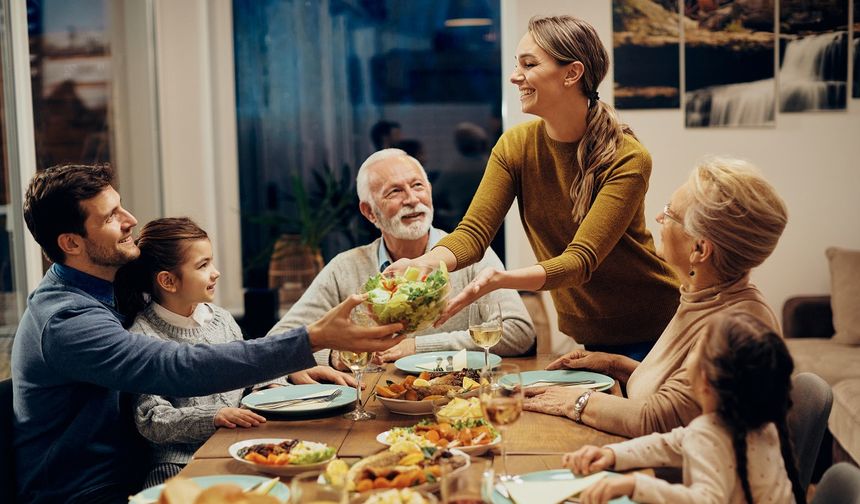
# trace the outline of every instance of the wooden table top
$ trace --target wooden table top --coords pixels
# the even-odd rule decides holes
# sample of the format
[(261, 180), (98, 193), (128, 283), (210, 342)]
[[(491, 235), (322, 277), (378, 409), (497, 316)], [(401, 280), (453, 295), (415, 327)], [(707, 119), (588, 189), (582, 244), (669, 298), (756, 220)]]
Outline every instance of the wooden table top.
[[(338, 458), (357, 460), (387, 448), (375, 440), (378, 434), (393, 427), (414, 425), (421, 417), (401, 415), (389, 412), (378, 400), (372, 399), (366, 404), (366, 409), (377, 414), (376, 419), (358, 422), (342, 418), (340, 410), (334, 417), (301, 420), (285, 420), (271, 419), (258, 428), (218, 429), (195, 454), (193, 459), (180, 474), (187, 477), (222, 474), (258, 474), (247, 466), (229, 458), (228, 447), (238, 441), (257, 438), (296, 438), (321, 442), (337, 448)], [(522, 417), (507, 429), (503, 442), (507, 443), (509, 471), (520, 474), (534, 471), (561, 468), (561, 453), (575, 450), (586, 444), (601, 445), (620, 441), (624, 439), (574, 422), (566, 418), (524, 411)], [(366, 401), (376, 384), (388, 380), (400, 381), (407, 375), (388, 364), (386, 373), (366, 374), (364, 380), (367, 385), (362, 398)], [(544, 368), (555, 357), (543, 355), (538, 357), (505, 358), (505, 362), (517, 363), (523, 371)], [(497, 448), (484, 456), (493, 457), (496, 470), (502, 470), (501, 459)], [(617, 383), (612, 391), (619, 393)]]

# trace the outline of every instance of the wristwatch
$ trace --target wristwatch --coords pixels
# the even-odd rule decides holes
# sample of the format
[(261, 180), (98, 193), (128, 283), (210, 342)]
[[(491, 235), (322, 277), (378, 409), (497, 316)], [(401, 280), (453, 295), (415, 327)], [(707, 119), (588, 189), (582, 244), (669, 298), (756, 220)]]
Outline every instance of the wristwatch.
[(582, 423), (582, 413), (584, 410), (593, 391), (591, 390), (587, 390), (579, 396), (574, 404), (573, 415), (573, 420), (578, 423)]

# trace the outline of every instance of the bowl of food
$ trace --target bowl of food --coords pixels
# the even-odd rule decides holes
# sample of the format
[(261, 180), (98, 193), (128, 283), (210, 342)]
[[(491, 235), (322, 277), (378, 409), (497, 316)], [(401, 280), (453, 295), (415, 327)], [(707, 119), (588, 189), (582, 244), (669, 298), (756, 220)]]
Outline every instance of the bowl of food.
[(335, 458), (336, 450), (323, 443), (279, 438), (245, 440), (235, 443), (227, 449), (232, 458), (261, 472), (281, 476), (288, 476), (307, 471), (324, 469), (329, 462)]
[(484, 453), (501, 442), (501, 435), (483, 418), (447, 422), (436, 422), (429, 420), (423, 420), (410, 427), (395, 427), (378, 435), (376, 440), (382, 444), (393, 445), (403, 442), (410, 442), (422, 447), (431, 447), (449, 449), (455, 448), (471, 456), (477, 456)]
[(441, 373), (423, 372), (417, 376), (411, 375), (399, 382), (389, 380), (384, 384), (378, 384), (375, 389), (376, 397), (386, 408), (395, 413), (407, 415), (429, 415), (433, 413), (435, 404), (443, 404), (455, 397), (476, 392), (479, 387), (477, 370), (469, 369), (450, 373)]
[(381, 324), (402, 323), (404, 327), (402, 333), (409, 334), (427, 329), (439, 318), (446, 306), (446, 299), (450, 292), (450, 285), (447, 267), (441, 261), (439, 269), (429, 272), (423, 272), (419, 268), (409, 267), (402, 274), (394, 275), (376, 274), (366, 281), (362, 289), (367, 295), (367, 299), (363, 305), (376, 323)]
[(437, 403), (434, 409), (434, 415), (437, 422), (454, 423), (460, 421), (484, 419), (483, 411), (478, 397), (455, 397), (450, 402), (443, 404)]
[(470, 457), (464, 452), (454, 449), (450, 450), (432, 447), (421, 447), (409, 441), (395, 443), (388, 450), (363, 458), (347, 469), (337, 459), (328, 465), (322, 476), (326, 481), (337, 481), (341, 480), (351, 494), (361, 494), (381, 490), (410, 488), (418, 491), (431, 492), (436, 491), (445, 466), (445, 471), (457, 471), (469, 465)]

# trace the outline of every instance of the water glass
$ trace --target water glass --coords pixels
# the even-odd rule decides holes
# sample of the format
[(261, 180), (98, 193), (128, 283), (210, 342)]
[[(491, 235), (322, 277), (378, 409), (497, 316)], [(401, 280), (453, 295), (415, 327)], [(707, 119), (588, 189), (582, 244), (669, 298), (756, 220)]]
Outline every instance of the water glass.
[(472, 458), (471, 463), (468, 467), (451, 470), (444, 463), (442, 467), (443, 472), (440, 488), (443, 504), (476, 504), (491, 503), (494, 481), (494, 472), (490, 461), (483, 458)]
[(298, 474), (294, 477), (290, 485), (290, 495), (289, 502), (292, 504), (345, 504), (348, 502), (346, 489), (344, 486), (335, 485), (325, 482), (320, 476), (321, 472), (312, 471)]

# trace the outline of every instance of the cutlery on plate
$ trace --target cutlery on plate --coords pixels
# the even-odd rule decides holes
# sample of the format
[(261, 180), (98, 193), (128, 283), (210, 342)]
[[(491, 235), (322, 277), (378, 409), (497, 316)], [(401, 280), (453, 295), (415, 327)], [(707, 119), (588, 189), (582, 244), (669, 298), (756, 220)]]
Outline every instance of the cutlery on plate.
[(266, 408), (275, 409), (296, 404), (316, 402), (326, 402), (332, 400), (337, 397), (342, 393), (342, 389), (337, 389), (324, 394), (302, 398), (298, 398), (260, 403), (252, 406), (259, 408)]
[(269, 480), (259, 482), (243, 490), (243, 493), (251, 493), (257, 491), (261, 488), (266, 489), (257, 493), (268, 494), (280, 481), (280, 477), (275, 477)]
[(549, 386), (566, 386), (587, 385), (591, 385), (597, 383), (593, 380), (566, 381), (556, 381), (542, 380), (526, 385), (526, 387)]

